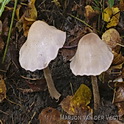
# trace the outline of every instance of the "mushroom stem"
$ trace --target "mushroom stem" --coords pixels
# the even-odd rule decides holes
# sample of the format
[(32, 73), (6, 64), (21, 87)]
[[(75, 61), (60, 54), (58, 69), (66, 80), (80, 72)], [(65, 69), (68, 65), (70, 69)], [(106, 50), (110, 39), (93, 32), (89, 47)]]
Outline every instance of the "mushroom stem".
[(93, 92), (94, 102), (94, 110), (97, 110), (100, 104), (100, 97), (98, 85), (97, 81), (97, 77), (95, 76), (91, 76), (91, 80)]
[(59, 98), (61, 95), (56, 89), (54, 85), (53, 81), (49, 67), (47, 66), (44, 70), (43, 68), (44, 76), (45, 78), (47, 83), (48, 89), (49, 92), (51, 97), (56, 99), (60, 99)]

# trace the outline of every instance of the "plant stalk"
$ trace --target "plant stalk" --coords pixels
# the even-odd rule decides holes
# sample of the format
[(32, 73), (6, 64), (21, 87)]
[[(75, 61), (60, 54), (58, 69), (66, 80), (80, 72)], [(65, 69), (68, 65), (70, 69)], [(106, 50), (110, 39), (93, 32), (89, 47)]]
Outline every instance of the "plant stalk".
[(15, 0), (14, 7), (11, 20), (10, 26), (7, 39), (6, 46), (4, 52), (3, 58), (2, 59), (2, 63), (4, 63), (7, 52), (9, 44), (11, 34), (12, 30), (12, 28), (14, 20), (15, 13), (17, 5), (18, 0)]

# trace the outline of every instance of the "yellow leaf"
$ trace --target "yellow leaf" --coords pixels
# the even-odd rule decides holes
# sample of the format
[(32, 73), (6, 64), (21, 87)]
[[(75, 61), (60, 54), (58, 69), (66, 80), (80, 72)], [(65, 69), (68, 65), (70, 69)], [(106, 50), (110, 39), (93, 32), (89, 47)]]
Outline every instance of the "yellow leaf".
[(21, 19), (20, 18), (19, 14), (21, 6), (22, 5), (18, 5), (16, 11), (17, 20)]
[(6, 97), (6, 86), (4, 81), (1, 75), (0, 76), (0, 102), (2, 102)]
[(120, 11), (118, 7), (114, 7), (110, 8), (108, 7), (106, 8), (105, 8), (102, 14), (102, 18), (106, 23), (107, 21), (107, 26), (105, 27), (109, 28), (115, 26), (119, 23)]
[(102, 14), (102, 18), (105, 22), (109, 22), (111, 18), (112, 13), (112, 9), (108, 7), (104, 9)]
[(79, 106), (82, 105), (86, 106), (87, 105), (90, 103), (91, 98), (92, 94), (91, 96), (91, 90), (89, 89), (90, 88), (85, 85), (83, 84), (82, 83), (74, 95), (72, 99), (72, 104)]
[(28, 21), (35, 21), (37, 17), (37, 11), (35, 7), (35, 1), (37, 0), (31, 0), (28, 5), (28, 9), (27, 10), (24, 18)]

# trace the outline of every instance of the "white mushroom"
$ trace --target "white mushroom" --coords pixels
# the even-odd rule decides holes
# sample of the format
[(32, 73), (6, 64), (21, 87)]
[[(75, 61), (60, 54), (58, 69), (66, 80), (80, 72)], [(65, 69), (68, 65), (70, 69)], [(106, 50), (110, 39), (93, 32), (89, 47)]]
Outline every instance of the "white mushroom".
[(57, 90), (56, 90), (53, 82), (52, 79), (50, 71), (48, 67), (48, 63), (49, 64), (51, 60), (55, 59), (58, 53), (58, 50), (64, 45), (66, 37), (66, 33), (60, 30), (59, 30), (52, 26), (50, 26), (46, 23), (42, 21), (35, 21), (31, 26), (29, 30), (28, 36), (26, 41), (21, 48), (19, 52), (19, 60), (21, 67), (25, 69), (25, 70), (29, 70), (33, 72), (33, 71), (38, 70), (39, 70), (43, 69), (45, 78), (46, 78), (47, 83), (49, 92), (50, 92), (51, 97), (53, 97), (56, 99), (57, 99), (61, 96), (60, 95)]
[(107, 45), (107, 44), (100, 39), (95, 33), (89, 33), (81, 38), (79, 42), (77, 50), (75, 55), (72, 59), (70, 65), (70, 67), (72, 71), (75, 75), (79, 75), (84, 76), (82, 75), (92, 76), (92, 83), (94, 98), (94, 109), (97, 109), (100, 103), (99, 88), (98, 90), (97, 78), (95, 76), (99, 75), (103, 72), (107, 70), (110, 66), (113, 60), (113, 55), (111, 50)]

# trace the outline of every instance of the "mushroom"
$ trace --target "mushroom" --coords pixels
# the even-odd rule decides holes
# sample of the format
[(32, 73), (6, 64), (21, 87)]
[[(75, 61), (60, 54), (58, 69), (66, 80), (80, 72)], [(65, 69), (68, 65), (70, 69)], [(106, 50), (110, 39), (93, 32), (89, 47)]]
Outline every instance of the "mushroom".
[(71, 60), (70, 67), (74, 75), (78, 75), (82, 76), (84, 75), (91, 76), (94, 99), (94, 110), (98, 110), (96, 109), (98, 108), (100, 103), (100, 99), (99, 90), (97, 82), (97, 78), (96, 76), (101, 74), (101, 73), (105, 71), (109, 68), (111, 64), (113, 59), (113, 55), (111, 50), (107, 45), (106, 43), (101, 40), (97, 34), (93, 33), (89, 33), (81, 38), (79, 42), (77, 50), (75, 55)]
[(46, 23), (38, 20), (39, 21), (35, 21), (31, 26), (29, 30), (28, 36), (26, 41), (21, 48), (19, 52), (19, 60), (21, 67), (25, 69), (26, 70), (32, 71), (32, 72), (36, 70), (41, 70), (43, 69), (44, 74), (47, 84), (49, 92), (52, 98), (59, 99), (60, 95), (61, 96), (59, 92), (56, 89), (53, 82), (49, 67), (48, 68), (48, 64), (52, 61), (51, 60), (55, 59), (58, 53), (58, 50), (64, 45), (66, 38), (66, 33), (60, 30), (59, 30), (52, 26), (50, 26)]

